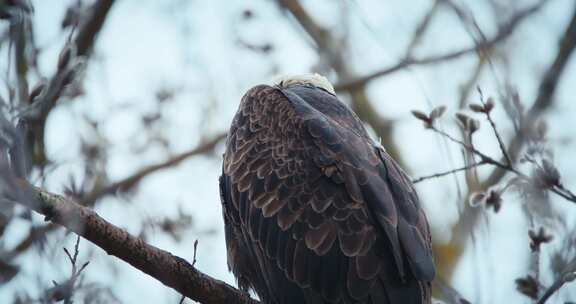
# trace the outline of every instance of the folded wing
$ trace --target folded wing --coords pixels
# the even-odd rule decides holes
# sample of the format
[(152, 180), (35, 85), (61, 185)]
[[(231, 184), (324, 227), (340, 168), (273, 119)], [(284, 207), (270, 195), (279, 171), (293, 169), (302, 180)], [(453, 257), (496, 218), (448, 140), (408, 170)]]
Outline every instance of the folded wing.
[(337, 100), (335, 96), (319, 89), (301, 86), (280, 89), (268, 86), (259, 86), (250, 90), (244, 97), (230, 131), (224, 161), (221, 185), (225, 218), (229, 232), (227, 238), (229, 250), (233, 247), (235, 252), (228, 263), (238, 264), (235, 255), (244, 255), (243, 261), (250, 260), (254, 266), (235, 265), (235, 275), (244, 279), (262, 297), (272, 303), (429, 303), (429, 282), (434, 275), (428, 226), (412, 186), (406, 176), (383, 150), (373, 145), (356, 116)]

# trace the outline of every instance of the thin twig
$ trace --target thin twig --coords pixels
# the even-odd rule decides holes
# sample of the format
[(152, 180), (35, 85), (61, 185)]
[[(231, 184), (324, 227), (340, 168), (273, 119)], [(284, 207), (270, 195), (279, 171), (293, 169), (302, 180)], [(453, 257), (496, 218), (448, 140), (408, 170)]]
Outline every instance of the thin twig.
[(423, 176), (412, 180), (412, 183), (415, 184), (429, 179), (441, 177), (458, 172), (463, 171), (477, 167), (487, 164), (489, 163), (483, 160), (482, 161), (473, 163), (469, 165), (454, 169), (447, 171), (442, 172), (426, 176)]
[(468, 54), (480, 52), (493, 47), (499, 42), (504, 40), (512, 34), (515, 29), (521, 22), (541, 9), (548, 0), (544, 0), (537, 3), (511, 17), (509, 21), (499, 27), (498, 33), (493, 38), (477, 43), (472, 46), (446, 54), (427, 57), (418, 59), (406, 57), (399, 62), (391, 66), (364, 76), (359, 77), (351, 80), (344, 81), (334, 86), (336, 91), (345, 91), (355, 87), (362, 86), (372, 80), (400, 70), (407, 67), (417, 65), (427, 65), (455, 59)]
[[(531, 182), (531, 178), (525, 174), (515, 169), (512, 165), (503, 163), (485, 154), (477, 149), (472, 145), (470, 145), (437, 128), (432, 124), (429, 129), (437, 133), (451, 141), (459, 145), (468, 151), (481, 158), (481, 162), (493, 165), (501, 169), (505, 172), (510, 172), (516, 175), (521, 179), (525, 181)], [(570, 191), (566, 189), (560, 184), (559, 184), (549, 186), (547, 189), (556, 194), (571, 202), (576, 203), (576, 196)], [(459, 168), (460, 170), (456, 169), (456, 170), (460, 171), (463, 168)]]
[(517, 172), (516, 170), (509, 166), (500, 162), (489, 156), (480, 151), (473, 146), (466, 143), (461, 140), (457, 139), (451, 135), (433, 126), (429, 129), (437, 133), (451, 141), (459, 145), (465, 149), (480, 157), (483, 162), (488, 163), (509, 171)]
[[(554, 101), (553, 97), (560, 82), (560, 79), (564, 72), (567, 64), (573, 53), (576, 46), (576, 8), (575, 6), (570, 22), (561, 38), (559, 42), (559, 49), (553, 62), (546, 71), (540, 83), (538, 94), (533, 104), (523, 119), (520, 129), (507, 145), (509, 154), (513, 161), (518, 158), (523, 147), (527, 140), (533, 126), (543, 112), (550, 108)], [(486, 187), (496, 184), (503, 178), (505, 171), (501, 170), (494, 170), (489, 176), (483, 184)]]
[(82, 273), (89, 264), (89, 262), (85, 262), (78, 270), (77, 261), (79, 253), (80, 236), (77, 236), (76, 242), (74, 248), (74, 254), (71, 254), (68, 249), (64, 247), (63, 250), (68, 258), (70, 262), (71, 266), (71, 271), (70, 278), (60, 284), (53, 280), (54, 287), (53, 287), (47, 291), (47, 295), (50, 299), (55, 301), (59, 301), (63, 300), (65, 304), (73, 304), (72, 298), (76, 289), (80, 286), (76, 283), (80, 277)]
[(196, 261), (197, 262), (196, 256), (197, 252), (198, 240), (197, 238), (194, 243), (194, 250), (193, 257), (192, 266), (195, 266)]
[(543, 304), (566, 283), (574, 281), (576, 278), (576, 272), (572, 271), (565, 273), (558, 278), (546, 291), (542, 297), (538, 300), (537, 304)]
[(202, 143), (198, 146), (190, 150), (174, 156), (165, 161), (147, 167), (121, 180), (99, 189), (95, 189), (82, 200), (84, 205), (91, 206), (99, 199), (107, 195), (115, 194), (120, 191), (125, 192), (129, 190), (139, 183), (143, 179), (151, 174), (161, 170), (173, 167), (192, 157), (213, 151), (217, 144), (226, 137), (225, 133), (217, 135), (210, 139)]
[[(576, 42), (576, 10), (575, 10), (570, 22), (560, 40), (559, 47), (555, 58), (553, 62), (547, 69), (541, 81), (537, 96), (527, 115), (521, 120), (523, 121), (515, 135), (507, 145), (509, 155), (513, 162), (517, 161), (524, 146), (528, 138), (527, 133), (529, 126), (533, 126), (543, 113), (554, 105), (554, 95), (566, 68), (565, 68), (574, 50)], [(452, 227), (452, 239), (447, 246), (458, 246), (463, 248), (474, 230), (481, 214), (480, 209), (471, 207), (469, 204), (462, 204), (464, 208), (458, 220)], [(482, 183), (479, 188), (486, 189), (500, 182), (505, 176), (508, 171), (498, 167), (494, 169)], [(551, 191), (565, 198), (572, 198), (571, 196), (561, 195), (562, 191), (558, 189), (552, 189)], [(456, 265), (458, 258), (451, 264)], [(460, 251), (458, 257), (462, 256)], [(471, 192), (465, 197), (468, 198)]]
[(575, 195), (570, 191), (569, 190), (564, 188), (564, 186), (560, 185), (554, 185), (551, 189), (550, 187), (550, 191), (556, 194), (569, 201), (574, 202), (576, 203), (576, 195)]
[(182, 295), (181, 300), (180, 298), (179, 304), (183, 304), (186, 298), (186, 297)]
[(411, 57), (417, 47), (422, 41), (426, 32), (430, 26), (434, 17), (439, 10), (441, 0), (436, 0), (432, 6), (418, 24), (410, 42), (406, 50), (407, 57)]
[[(507, 152), (505, 145), (496, 127), (494, 120), (492, 119), (491, 112), (490, 110), (487, 110), (483, 112), (491, 126), (499, 145), (499, 147), (507, 164), (511, 166), (513, 165), (513, 163), (508, 153)], [(484, 99), (483, 93), (480, 87), (478, 85), (477, 90), (480, 96), (480, 101), (482, 105), (486, 108), (486, 103)]]

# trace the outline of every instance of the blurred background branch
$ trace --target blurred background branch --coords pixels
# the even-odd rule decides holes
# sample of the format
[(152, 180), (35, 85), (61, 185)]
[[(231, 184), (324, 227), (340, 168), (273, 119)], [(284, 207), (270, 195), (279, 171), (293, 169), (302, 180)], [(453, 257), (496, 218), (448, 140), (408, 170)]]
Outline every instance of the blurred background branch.
[[(566, 64), (575, 47), (576, 32), (574, 32), (574, 23), (576, 18), (574, 14), (560, 41), (557, 54), (540, 83), (537, 97), (528, 112), (523, 116), (521, 129), (517, 132), (506, 148), (513, 164), (518, 162), (520, 158), (522, 149), (530, 135), (534, 133), (534, 129), (538, 120), (543, 113), (553, 105), (553, 96), (559, 80)], [(472, 230), (476, 227), (482, 211), (465, 203), (469, 198), (473, 191), (488, 189), (501, 182), (507, 172), (504, 168), (495, 167), (488, 177), (476, 188), (471, 188), (469, 193), (464, 197), (463, 210), (457, 222), (452, 228), (452, 241), (446, 245), (443, 245), (437, 249), (440, 253), (438, 258), (442, 260), (444, 256), (449, 257), (449, 262), (440, 262), (445, 268), (446, 274), (449, 278), (458, 260), (453, 255), (457, 256), (462, 254), (466, 243), (471, 234)], [(451, 254), (444, 255), (443, 252), (451, 252)], [(552, 81), (554, 85), (545, 85)]]

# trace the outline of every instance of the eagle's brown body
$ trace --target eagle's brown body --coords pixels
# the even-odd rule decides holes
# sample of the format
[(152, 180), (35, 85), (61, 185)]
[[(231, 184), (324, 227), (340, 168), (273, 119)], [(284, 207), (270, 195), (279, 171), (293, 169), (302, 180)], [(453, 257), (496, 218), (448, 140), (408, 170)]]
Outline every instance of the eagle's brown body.
[(329, 92), (312, 86), (295, 84), (287, 87), (262, 85), (249, 90), (243, 98), (229, 133), (220, 183), (225, 224), (229, 266), (242, 289), (254, 289), (264, 303), (309, 304), (339, 303), (408, 304), (430, 303), (430, 283), (434, 273), (428, 224), (410, 180), (385, 151), (370, 139), (357, 116)]

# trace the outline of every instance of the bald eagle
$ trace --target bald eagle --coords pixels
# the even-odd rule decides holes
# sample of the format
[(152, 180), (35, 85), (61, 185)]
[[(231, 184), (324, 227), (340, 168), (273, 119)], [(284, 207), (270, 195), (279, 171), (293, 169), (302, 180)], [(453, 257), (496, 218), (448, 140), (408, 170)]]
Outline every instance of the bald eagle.
[(430, 283), (435, 274), (428, 223), (410, 179), (380, 145), (372, 141), (359, 118), (337, 97), (331, 84), (321, 76), (283, 78), (276, 85), (259, 85), (249, 90), (243, 97), (228, 134), (220, 186), (229, 266), (243, 291), (254, 290), (264, 303), (284, 304), (373, 303), (410, 304), (431, 303)]

